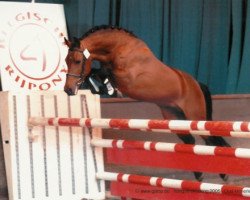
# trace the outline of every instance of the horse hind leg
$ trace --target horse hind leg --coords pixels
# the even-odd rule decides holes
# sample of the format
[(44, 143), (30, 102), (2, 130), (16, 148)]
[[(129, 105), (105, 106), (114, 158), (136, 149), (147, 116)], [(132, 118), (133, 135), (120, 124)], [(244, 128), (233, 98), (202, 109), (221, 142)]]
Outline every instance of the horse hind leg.
[[(208, 88), (205, 84), (199, 83), (199, 84), (204, 96), (206, 104), (206, 120), (211, 121), (212, 121), (212, 100), (210, 92)], [(221, 146), (230, 147), (230, 146), (222, 137), (216, 136), (201, 136), (204, 140), (206, 144), (206, 145), (213, 146), (213, 145), (217, 146)]]
[[(161, 111), (164, 118), (165, 119), (172, 120), (176, 119), (181, 120), (186, 120), (186, 117), (184, 113), (180, 108), (176, 107), (167, 107), (169, 106), (164, 107), (160, 106)], [(190, 144), (194, 145), (195, 143), (195, 139), (191, 134), (185, 135), (181, 134), (177, 134), (178, 137), (186, 144)], [(201, 181), (202, 181), (203, 177), (203, 173), (199, 172), (194, 172), (194, 177), (195, 175), (196, 180)]]
[[(206, 104), (206, 120), (211, 121), (212, 121), (212, 101), (211, 94), (208, 88), (205, 84), (199, 83), (199, 84), (204, 96)], [(212, 145), (221, 146), (230, 147), (230, 146), (222, 137), (216, 136), (202, 136), (207, 146), (208, 145)]]
[[(212, 100), (210, 92), (207, 86), (201, 83), (199, 83), (201, 89), (203, 93), (206, 103), (206, 112), (207, 110), (206, 120), (212, 121)], [(230, 147), (230, 145), (224, 139), (224, 138), (217, 136), (201, 136), (205, 142), (206, 145), (211, 146), (215, 146)], [(228, 178), (228, 176), (224, 174), (220, 174), (220, 176), (225, 182)]]

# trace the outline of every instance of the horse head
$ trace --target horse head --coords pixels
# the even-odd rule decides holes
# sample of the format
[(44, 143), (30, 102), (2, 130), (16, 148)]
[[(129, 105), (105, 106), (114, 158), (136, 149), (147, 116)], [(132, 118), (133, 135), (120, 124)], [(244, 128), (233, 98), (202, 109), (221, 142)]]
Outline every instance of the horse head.
[(87, 49), (81, 49), (80, 40), (76, 38), (74, 38), (73, 42), (70, 41), (65, 38), (65, 43), (68, 47), (69, 48), (68, 53), (65, 60), (67, 65), (68, 69), (64, 90), (68, 95), (76, 95), (78, 90), (80, 86), (85, 80), (86, 78), (89, 74), (91, 70), (90, 58), (90, 54)]

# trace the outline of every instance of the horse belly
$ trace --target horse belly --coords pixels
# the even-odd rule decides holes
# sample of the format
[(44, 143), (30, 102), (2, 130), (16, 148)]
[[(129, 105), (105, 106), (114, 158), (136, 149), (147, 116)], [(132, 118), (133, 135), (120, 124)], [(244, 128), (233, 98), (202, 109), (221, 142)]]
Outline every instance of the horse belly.
[(143, 101), (151, 102), (156, 104), (160, 106), (168, 106), (177, 107), (181, 109), (185, 114), (188, 119), (198, 120), (202, 120), (206, 119), (206, 109), (204, 97), (202, 92), (198, 84), (190, 75), (186, 74), (182, 74), (184, 82), (181, 82), (179, 77), (175, 74), (167, 73), (162, 72), (155, 75), (149, 74), (144, 74), (130, 82), (126, 87), (121, 88), (121, 92), (122, 92), (131, 98)]
[(141, 63), (129, 66), (125, 71), (126, 73), (121, 76), (116, 76), (118, 89), (123, 93), (129, 97), (135, 99), (154, 103), (160, 106), (175, 106), (183, 110), (188, 119), (202, 119), (206, 116), (205, 103), (203, 94), (197, 82), (189, 75), (181, 71), (170, 68), (162, 63), (156, 59), (150, 59), (145, 63)]

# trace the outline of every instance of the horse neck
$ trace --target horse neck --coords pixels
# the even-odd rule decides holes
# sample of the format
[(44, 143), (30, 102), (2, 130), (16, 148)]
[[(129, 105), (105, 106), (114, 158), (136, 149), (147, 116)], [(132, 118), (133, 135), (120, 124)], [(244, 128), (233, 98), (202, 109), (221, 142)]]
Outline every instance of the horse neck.
[(114, 33), (108, 32), (94, 33), (86, 38), (82, 40), (82, 43), (85, 49), (86, 47), (90, 52), (90, 53), (106, 55), (111, 54), (121, 47), (125, 45), (126, 45), (133, 40), (135, 39), (127, 34), (129, 33), (114, 31)]

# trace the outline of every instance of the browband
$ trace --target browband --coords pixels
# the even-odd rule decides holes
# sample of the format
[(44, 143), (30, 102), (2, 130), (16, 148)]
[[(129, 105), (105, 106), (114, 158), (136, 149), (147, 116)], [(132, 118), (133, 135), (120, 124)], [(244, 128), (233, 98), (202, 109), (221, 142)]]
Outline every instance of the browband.
[(76, 49), (69, 49), (69, 51), (77, 51), (82, 53), (87, 60), (90, 56), (90, 51), (89, 53), (88, 49), (82, 50), (84, 51), (74, 48)]
[(83, 54), (87, 60), (90, 56), (90, 51), (89, 53), (88, 49), (85, 49), (83, 52)]

